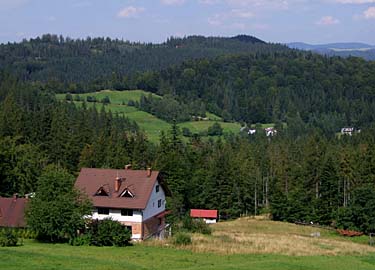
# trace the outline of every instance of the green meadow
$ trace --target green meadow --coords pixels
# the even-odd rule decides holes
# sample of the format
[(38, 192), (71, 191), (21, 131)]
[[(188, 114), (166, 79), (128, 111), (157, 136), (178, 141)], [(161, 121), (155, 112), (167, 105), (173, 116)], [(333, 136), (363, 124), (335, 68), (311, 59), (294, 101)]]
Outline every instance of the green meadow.
[(32, 270), (62, 270), (75, 269), (86, 270), (147, 269), (166, 269), (170, 270), (179, 269), (213, 269), (218, 270), (227, 269), (278, 270), (297, 269), (310, 270), (331, 270), (335, 269), (346, 270), (366, 270), (375, 269), (375, 254), (360, 256), (294, 256), (267, 254), (235, 254), (227, 255), (211, 253), (201, 253), (188, 250), (169, 247), (158, 247), (139, 244), (129, 247), (120, 248), (114, 247), (92, 247), (88, 246), (74, 247), (67, 244), (46, 244), (28, 240), (21, 246), (9, 248), (0, 248), (0, 269), (11, 270), (27, 269)]
[[(146, 96), (151, 93), (141, 90), (116, 91), (108, 90), (101, 90), (103, 91), (81, 94), (79, 95), (81, 99), (86, 100), (87, 96), (95, 97), (97, 101), (99, 101), (106, 97), (109, 97), (111, 103), (106, 105), (100, 103), (86, 102), (86, 107), (91, 107), (95, 106), (99, 111), (104, 105), (104, 109), (113, 113), (118, 113), (119, 115), (123, 115), (136, 122), (142, 130), (144, 130), (150, 141), (155, 143), (159, 141), (160, 135), (162, 131), (166, 132), (171, 128), (171, 124), (163, 120), (158, 118), (151, 114), (140, 110), (133, 106), (129, 106), (127, 105), (130, 100), (135, 101), (139, 101), (142, 95)], [(181, 123), (177, 126), (181, 128), (185, 127), (190, 129), (191, 133), (198, 133), (207, 131), (208, 127), (212, 126), (216, 122), (220, 123), (224, 133), (238, 133), (240, 129), (240, 123), (233, 123), (223, 122), (221, 118), (211, 113), (207, 113), (207, 117), (211, 120), (207, 121), (192, 121)], [(65, 100), (66, 94), (57, 94), (56, 96), (58, 100)], [(82, 106), (83, 102), (73, 101), (78, 106)], [(73, 100), (78, 94), (72, 94)], [(157, 98), (161, 98), (160, 96), (153, 94), (152, 95)]]
[[(350, 238), (342, 237), (333, 230), (273, 221), (256, 217), (246, 217), (231, 221), (222, 222), (212, 225), (212, 235), (192, 234), (192, 244), (185, 246), (175, 246), (171, 239), (163, 240), (151, 240), (136, 243), (132, 246), (120, 247), (71, 246), (67, 244), (53, 244), (41, 243), (34, 240), (24, 240), (23, 245), (15, 247), (0, 247), (0, 269), (9, 270), (29, 269), (36, 270), (52, 269), (56, 270), (79, 269), (86, 270), (149, 269), (162, 270), (187, 269), (194, 270), (213, 269), (218, 270), (222, 269), (283, 270), (291, 269), (316, 270), (366, 270), (375, 269), (375, 248), (367, 244), (368, 237)], [(315, 231), (320, 231), (320, 237), (311, 237)]]

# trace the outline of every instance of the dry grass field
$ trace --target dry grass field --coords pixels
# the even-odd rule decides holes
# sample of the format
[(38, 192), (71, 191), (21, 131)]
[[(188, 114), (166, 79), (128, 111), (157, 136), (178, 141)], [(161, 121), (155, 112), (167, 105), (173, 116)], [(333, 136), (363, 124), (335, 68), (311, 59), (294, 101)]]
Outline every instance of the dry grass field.
[[(297, 225), (288, 223), (271, 221), (266, 219), (246, 217), (227, 222), (222, 222), (212, 225), (213, 231), (212, 235), (193, 234), (191, 246), (183, 247), (194, 252), (205, 252), (223, 254), (227, 255), (232, 254), (278, 254), (294, 256), (339, 255), (366, 255), (375, 252), (375, 248), (366, 244), (366, 237), (362, 236), (362, 243), (356, 243), (354, 238), (348, 238), (340, 236), (334, 231), (314, 227)], [(319, 232), (320, 237), (311, 236)], [(170, 245), (165, 242), (164, 245)]]

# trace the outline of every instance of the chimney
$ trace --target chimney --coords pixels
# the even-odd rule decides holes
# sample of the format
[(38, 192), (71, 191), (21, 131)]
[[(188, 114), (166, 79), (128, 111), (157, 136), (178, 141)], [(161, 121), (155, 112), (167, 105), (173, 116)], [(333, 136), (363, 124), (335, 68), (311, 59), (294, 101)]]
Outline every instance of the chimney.
[(151, 177), (152, 171), (151, 167), (148, 167), (147, 170), (147, 177)]
[(129, 170), (133, 167), (132, 166), (131, 164), (127, 164), (126, 166), (125, 164), (125, 170)]
[(116, 177), (115, 182), (115, 186), (114, 184), (115, 188), (115, 192), (118, 192), (120, 188), (122, 179), (120, 177)]

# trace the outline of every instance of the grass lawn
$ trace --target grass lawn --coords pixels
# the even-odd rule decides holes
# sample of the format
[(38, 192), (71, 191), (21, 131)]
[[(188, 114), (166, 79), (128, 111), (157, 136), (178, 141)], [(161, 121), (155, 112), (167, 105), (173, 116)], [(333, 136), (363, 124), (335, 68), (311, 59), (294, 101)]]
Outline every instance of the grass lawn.
[(212, 253), (199, 253), (167, 247), (156, 247), (137, 244), (132, 247), (119, 248), (113, 247), (73, 247), (66, 244), (44, 244), (26, 240), (23, 246), (8, 248), (0, 248), (0, 269), (8, 270), (31, 269), (29, 270), (72, 269), (102, 270), (121, 269), (166, 269), (170, 270), (177, 269), (255, 269), (276, 269), (280, 270), (289, 269), (317, 270), (324, 269), (353, 269), (360, 270), (375, 269), (375, 255), (355, 256), (291, 256), (267, 254), (245, 254), (223, 255)]
[[(288, 269), (315, 270), (332, 269), (347, 270), (360, 270), (375, 269), (375, 248), (364, 244), (359, 244), (351, 238), (344, 238), (328, 230), (260, 219), (248, 218), (241, 218), (234, 221), (222, 222), (212, 225), (213, 234), (208, 236), (193, 234), (193, 244), (182, 248), (174, 246), (171, 241), (148, 241), (129, 247), (120, 248), (114, 247), (74, 247), (67, 244), (49, 244), (41, 243), (31, 240), (25, 240), (23, 246), (13, 247), (0, 247), (0, 269), (8, 270), (25, 269), (36, 270), (53, 269), (57, 270), (74, 269), (106, 270), (119, 269), (165, 269), (169, 270), (180, 269), (223, 269), (284, 270)], [(311, 237), (311, 232), (321, 231), (321, 237), (317, 238)]]

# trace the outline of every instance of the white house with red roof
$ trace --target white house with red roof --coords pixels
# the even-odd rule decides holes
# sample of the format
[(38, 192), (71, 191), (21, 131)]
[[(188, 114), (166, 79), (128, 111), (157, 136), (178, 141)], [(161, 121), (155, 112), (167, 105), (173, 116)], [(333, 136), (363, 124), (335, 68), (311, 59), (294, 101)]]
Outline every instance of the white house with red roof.
[(208, 224), (216, 223), (217, 221), (218, 215), (218, 211), (216, 210), (197, 209), (191, 209), (190, 213), (190, 217), (196, 219), (202, 219)]
[(170, 195), (170, 192), (164, 183), (161, 175), (158, 171), (146, 170), (133, 170), (128, 166), (122, 170), (111, 169), (82, 168), (75, 184), (76, 188), (87, 194), (94, 207), (92, 213), (91, 218), (101, 220), (108, 218), (118, 221), (128, 228), (132, 233), (132, 239), (137, 240), (141, 240), (153, 236), (163, 237), (165, 226), (165, 218), (166, 212), (165, 208), (166, 202), (166, 196)]

